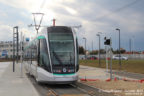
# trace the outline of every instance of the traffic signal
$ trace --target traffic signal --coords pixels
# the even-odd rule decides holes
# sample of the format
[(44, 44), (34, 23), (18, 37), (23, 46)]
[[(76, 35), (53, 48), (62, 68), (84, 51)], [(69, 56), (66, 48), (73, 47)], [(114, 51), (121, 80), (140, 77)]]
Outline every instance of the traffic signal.
[(110, 39), (105, 39), (104, 45), (110, 45), (110, 41), (111, 43)]

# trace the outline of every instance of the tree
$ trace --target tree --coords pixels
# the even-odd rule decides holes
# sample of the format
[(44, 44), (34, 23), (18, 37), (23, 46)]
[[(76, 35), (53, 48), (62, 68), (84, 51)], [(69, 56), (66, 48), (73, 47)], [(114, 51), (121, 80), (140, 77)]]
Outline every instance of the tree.
[(85, 52), (83, 46), (79, 46), (79, 54), (85, 54)]
[(100, 53), (103, 54), (107, 53), (106, 52), (105, 49), (100, 49)]
[(90, 55), (94, 55), (98, 54), (98, 50), (94, 50), (90, 52)]
[(126, 52), (127, 51), (123, 48), (120, 48), (120, 50), (122, 54)]
[[(122, 54), (126, 52), (127, 51), (123, 48), (120, 48), (121, 55)], [(119, 54), (119, 49), (115, 50), (113, 50), (114, 55), (115, 54)]]

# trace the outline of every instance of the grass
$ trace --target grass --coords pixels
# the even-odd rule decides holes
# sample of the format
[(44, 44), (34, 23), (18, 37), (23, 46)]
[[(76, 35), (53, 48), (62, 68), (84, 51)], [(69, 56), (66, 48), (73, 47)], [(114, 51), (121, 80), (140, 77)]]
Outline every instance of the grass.
[[(144, 60), (122, 60), (121, 64), (122, 62), (122, 70), (125, 71), (129, 72), (140, 73), (144, 74)], [(82, 65), (94, 67), (99, 67), (99, 63), (98, 60), (80, 60), (80, 65)], [(119, 60), (113, 60), (112, 62), (112, 66), (113, 70), (119, 70)], [(105, 60), (101, 60), (101, 67), (99, 68), (106, 68), (106, 64)], [(110, 66), (110, 61), (109, 64)]]
[(0, 62), (7, 62), (12, 61), (12, 59), (0, 59)]

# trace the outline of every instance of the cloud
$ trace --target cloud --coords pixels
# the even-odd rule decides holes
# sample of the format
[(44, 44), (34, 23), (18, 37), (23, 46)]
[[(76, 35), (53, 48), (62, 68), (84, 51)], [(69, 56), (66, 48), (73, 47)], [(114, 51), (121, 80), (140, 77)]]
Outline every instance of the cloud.
[[(82, 27), (78, 30), (77, 34), (79, 38), (79, 41), (81, 45), (84, 43), (82, 39), (84, 37), (86, 37), (88, 46), (91, 46), (91, 42), (94, 41), (95, 45), (94, 44), (95, 48), (98, 48), (97, 43), (98, 45), (98, 41), (96, 36), (97, 32), (104, 32), (103, 39), (104, 35), (108, 35), (114, 39), (115, 41), (116, 37), (115, 28), (119, 28), (123, 31), (122, 36), (123, 40), (125, 40), (128, 38), (127, 34), (134, 34), (143, 31), (143, 25), (144, 27), (143, 20), (144, 22), (143, 15), (144, 15), (143, 11), (137, 11), (133, 9), (137, 7), (132, 8), (128, 8), (119, 12), (114, 12), (114, 9), (120, 8), (122, 6), (129, 3), (131, 1), (112, 1), (110, 2), (106, 0), (102, 1), (96, 0), (35, 0), (27, 0), (23, 1), (17, 0), (0, 0), (0, 2), (4, 4), (12, 7), (18, 10), (14, 11), (16, 12), (12, 11), (14, 15), (10, 17), (8, 17), (12, 19), (7, 23), (18, 25), (23, 27), (22, 29), (27, 36), (31, 36), (36, 35), (32, 32), (34, 32), (33, 28), (27, 28), (27, 25), (31, 24), (32, 21), (33, 23), (33, 18), (31, 14), (31, 13), (36, 12), (44, 12), (45, 14), (44, 16), (42, 25), (52, 25), (52, 21), (51, 21), (54, 17), (56, 20), (56, 25), (62, 25), (71, 26), (82, 25)], [(0, 11), (3, 15), (3, 17), (10, 16), (9, 12), (8, 11), (6, 15), (4, 12)], [(15, 14), (17, 11), (17, 15)], [(115, 45), (118, 43), (114, 43)], [(9, 30), (4, 29), (7, 31)]]
[(28, 38), (32, 38), (36, 36), (36, 30), (35, 32), (34, 28), (28, 28), (30, 29), (25, 28), (21, 28), (20, 30), (23, 34), (25, 38), (28, 37)]
[(0, 24), (1, 28), (0, 29), (0, 37), (1, 35), (0, 41), (12, 41), (13, 39), (12, 40), (13, 32), (12, 27), (11, 26), (3, 25)]
[[(113, 22), (114, 22), (118, 23), (116, 24), (117, 26), (122, 28), (128, 32), (132, 33), (133, 32), (138, 32), (143, 30), (143, 27), (144, 25), (142, 21), (144, 20), (143, 17), (144, 14), (143, 13), (135, 12), (131, 10), (126, 11), (126, 14), (114, 14), (108, 17), (107, 18)], [(130, 15), (127, 15), (128, 14)]]
[(38, 7), (39, 5), (41, 2), (42, 1), (38, 0), (35, 2), (35, 0), (26, 0), (22, 1), (18, 0), (9, 0), (11, 1), (7, 0), (0, 0), (1, 3), (14, 7), (14, 8), (18, 8), (25, 9), (31, 11), (36, 9), (34, 8), (38, 9), (37, 5)]
[(2, 10), (0, 10), (1, 17), (8, 17), (8, 15)]
[[(0, 29), (0, 37), (1, 35), (0, 41), (13, 41), (13, 27), (6, 25), (4, 25), (0, 24), (1, 28)], [(26, 37), (30, 37), (30, 38), (35, 36), (36, 34), (37, 33), (33, 30), (29, 29), (29, 30), (25, 28), (21, 28), (20, 30), (19, 28), (19, 36), (20, 36), (21, 36), (21, 32), (23, 32), (23, 35)], [(20, 38), (21, 38), (21, 37), (18, 37)], [(30, 30), (31, 30), (31, 31), (30, 32)]]

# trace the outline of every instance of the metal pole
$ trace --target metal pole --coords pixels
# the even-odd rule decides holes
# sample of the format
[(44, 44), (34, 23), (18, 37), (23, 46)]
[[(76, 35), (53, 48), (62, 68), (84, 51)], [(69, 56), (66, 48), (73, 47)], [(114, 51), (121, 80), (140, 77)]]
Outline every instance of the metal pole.
[(31, 58), (30, 56), (31, 60), (31, 65), (32, 63), (32, 47), (31, 50)]
[[(18, 39), (19, 37), (18, 37), (18, 26), (13, 27), (13, 72), (15, 72), (15, 58), (16, 56), (15, 56), (15, 47), (17, 48), (16, 52), (17, 52), (17, 62), (18, 62)], [(15, 29), (16, 29), (16, 33), (15, 33)], [(15, 46), (16, 44), (17, 46)], [(16, 37), (15, 37), (16, 34)], [(16, 40), (15, 39), (16, 39)], [(16, 41), (17, 40), (17, 41)], [(16, 42), (15, 41), (16, 41)]]
[(101, 55), (100, 48), (101, 50), (100, 43), (100, 34), (102, 34), (102, 32), (98, 32), (97, 36), (99, 37), (99, 67), (101, 67)]
[(129, 53), (130, 51), (129, 55), (131, 59), (131, 37), (129, 40)]
[(23, 44), (23, 35), (21, 31), (21, 44), (20, 42), (21, 46), (20, 45), (21, 49), (21, 67), (20, 65), (21, 73), (21, 79), (23, 76), (23, 63), (22, 65), (23, 61), (22, 63), (23, 59), (22, 61), (23, 57), (23, 46), (22, 48)]
[(135, 54), (134, 47), (134, 36), (131, 37), (133, 37), (132, 44), (132, 49), (133, 59), (135, 59), (135, 55), (133, 54)]
[(101, 66), (100, 63), (100, 35), (98, 35), (99, 39), (99, 55), (98, 53), (99, 57), (99, 68)]
[(85, 41), (85, 60), (86, 58), (86, 38), (85, 37), (83, 38)]
[(100, 41), (100, 34), (99, 36), (99, 65), (101, 68), (101, 51), (100, 48), (101, 50)]
[(101, 61), (100, 54), (100, 34), (97, 34), (97, 35), (99, 38), (99, 50), (98, 54), (99, 58), (99, 67), (101, 67), (101, 63), (100, 59)]
[(86, 37), (85, 39), (85, 60), (86, 58)]
[(120, 70), (122, 69), (121, 61), (121, 57), (120, 44), (120, 28), (119, 30), (119, 58)]
[(17, 62), (18, 64), (19, 54), (19, 35), (18, 30), (18, 26), (16, 27), (17, 37), (17, 42), (16, 40), (17, 44)]
[(108, 59), (107, 52), (107, 45), (105, 45), (106, 55), (106, 72), (108, 72), (108, 62), (107, 57)]
[(111, 57), (110, 64), (110, 78), (112, 81), (112, 49), (111, 38), (110, 39), (110, 59)]
[(13, 26), (13, 72), (15, 72), (15, 29), (14, 31), (15, 28)]
[(38, 35), (38, 30), (36, 28), (37, 33)]
[(92, 56), (93, 54), (93, 40), (92, 42)]
[(129, 44), (130, 52), (131, 54), (131, 37), (129, 40)]
[(119, 34), (119, 59), (120, 71), (122, 67), (121, 64), (121, 58), (120, 45), (120, 29), (117, 28), (116, 30), (118, 30)]

